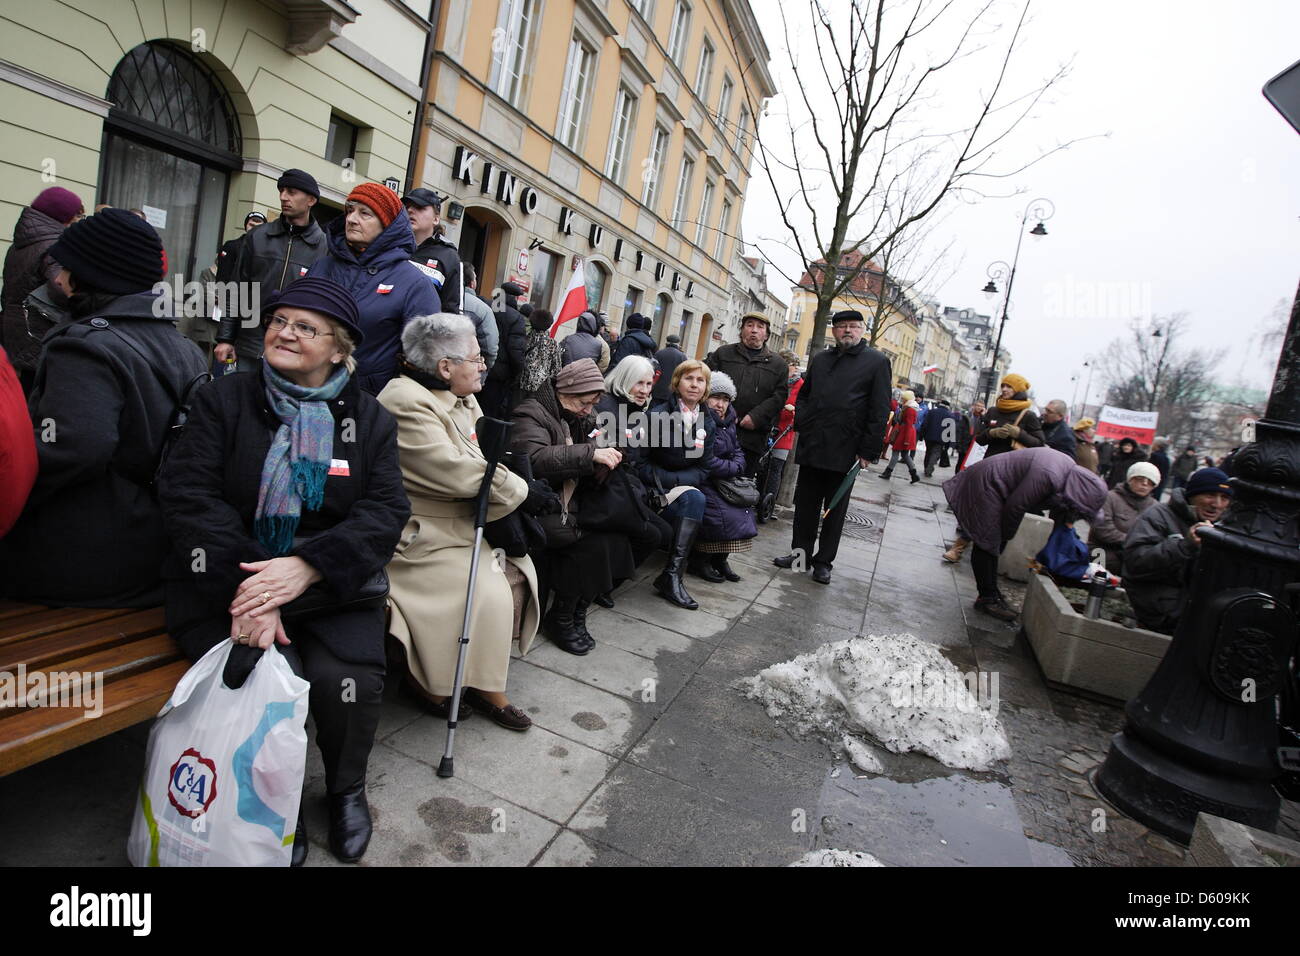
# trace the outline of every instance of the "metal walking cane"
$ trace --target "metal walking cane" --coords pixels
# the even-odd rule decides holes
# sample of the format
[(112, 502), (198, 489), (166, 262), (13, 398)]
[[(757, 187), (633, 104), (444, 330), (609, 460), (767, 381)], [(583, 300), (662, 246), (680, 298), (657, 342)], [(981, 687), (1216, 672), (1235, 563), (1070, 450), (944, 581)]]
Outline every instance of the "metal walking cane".
[(447, 725), (448, 729), (445, 750), (436, 772), (440, 778), (454, 777), (454, 739), (463, 684), (466, 653), (469, 642), (470, 623), (479, 564), (479, 555), (484, 533), (492, 482), (498, 464), (505, 450), (513, 423), (483, 416), (476, 423), (477, 440), (486, 460), (486, 469), (475, 500), (475, 533), (468, 580), (466, 606), (459, 643), (457, 663)]

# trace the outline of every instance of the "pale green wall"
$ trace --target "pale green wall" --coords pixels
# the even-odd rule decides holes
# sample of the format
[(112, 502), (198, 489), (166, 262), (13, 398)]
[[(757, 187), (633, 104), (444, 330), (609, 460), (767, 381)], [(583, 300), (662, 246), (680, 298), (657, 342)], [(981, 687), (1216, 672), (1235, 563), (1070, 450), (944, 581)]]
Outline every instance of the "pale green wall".
[[(416, 101), (330, 46), (302, 58), (284, 51), (287, 20), (257, 0), (79, 0), (56, 3), (32, 1), (6, 5), (0, 16), (0, 58), (98, 97), (104, 98), (112, 71), (126, 51), (147, 40), (174, 39), (191, 45), (195, 28), (204, 30), (205, 60), (227, 87), (239, 116), (245, 160), (258, 160), (279, 168), (300, 167), (313, 174), (323, 185), (346, 193), (351, 184), (323, 158), (331, 108), (374, 129), (370, 150), (359, 156), (355, 182), (404, 176)], [(7, 248), (20, 210), (51, 182), (41, 180), (42, 164), (49, 157), (55, 164), (57, 183), (79, 193), (89, 212), (95, 203), (103, 125), (98, 115), (0, 81), (0, 255)], [(278, 195), (273, 177), (239, 172), (232, 174), (224, 235), (238, 235), (244, 214), (253, 208), (278, 210)], [(383, 62), (384, 49), (366, 51)], [(367, 31), (348, 31), (358, 43)]]

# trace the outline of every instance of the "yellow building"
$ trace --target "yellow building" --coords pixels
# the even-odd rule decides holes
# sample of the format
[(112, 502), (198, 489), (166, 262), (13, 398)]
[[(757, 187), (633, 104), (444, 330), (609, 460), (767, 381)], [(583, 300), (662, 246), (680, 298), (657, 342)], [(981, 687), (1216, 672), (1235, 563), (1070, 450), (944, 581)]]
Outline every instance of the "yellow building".
[(764, 41), (747, 0), (482, 0), (443, 4), (435, 35), (427, 141), (414, 177), (450, 200), (441, 211), (448, 237), (477, 269), (484, 294), (510, 279), (524, 285), (534, 306), (557, 311), (575, 266), (584, 270), (590, 308), (605, 312), (616, 330), (633, 311), (652, 315), (656, 340), (676, 331), (688, 355), (703, 355), (728, 306), (733, 236), (738, 235), (756, 127), (764, 99), (775, 94)]

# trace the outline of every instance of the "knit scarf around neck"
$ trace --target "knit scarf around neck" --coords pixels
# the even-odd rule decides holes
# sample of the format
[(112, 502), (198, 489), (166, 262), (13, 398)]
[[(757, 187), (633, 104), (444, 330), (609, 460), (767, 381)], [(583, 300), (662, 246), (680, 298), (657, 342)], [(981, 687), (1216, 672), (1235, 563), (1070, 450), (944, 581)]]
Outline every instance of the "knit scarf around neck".
[(325, 481), (332, 461), (334, 420), (327, 403), (338, 396), (349, 379), (349, 372), (340, 364), (323, 386), (312, 388), (297, 385), (277, 372), (263, 359), (266, 398), (280, 423), (263, 463), (254, 527), (257, 538), (274, 556), (283, 556), (291, 551), (302, 510), (319, 510), (323, 503)]
[(1017, 393), (1010, 399), (998, 398), (996, 406), (999, 411), (1010, 413), (1019, 412), (1027, 409), (1031, 407), (1031, 403), (1027, 398), (1024, 393)]

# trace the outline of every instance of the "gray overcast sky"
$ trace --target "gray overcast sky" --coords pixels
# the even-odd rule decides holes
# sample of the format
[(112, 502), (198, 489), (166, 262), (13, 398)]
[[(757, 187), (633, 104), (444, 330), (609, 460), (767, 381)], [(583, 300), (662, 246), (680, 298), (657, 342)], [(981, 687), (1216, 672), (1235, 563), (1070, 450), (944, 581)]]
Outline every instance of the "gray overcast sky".
[[(1300, 137), (1259, 93), (1265, 80), (1300, 58), (1300, 4), (1290, 0), (1246, 0), (1229, 8), (1217, 3), (1162, 0), (1040, 0), (1031, 6), (1031, 21), (1015, 74), (1022, 82), (1047, 75), (1073, 56), (1072, 73), (1019, 137), (1021, 158), (1069, 139), (1109, 133), (1071, 146), (1005, 183), (1023, 194), (956, 207), (943, 221), (937, 240), (953, 240), (952, 261), (933, 294), (943, 305), (994, 310), (981, 294), (989, 262), (1013, 257), (1019, 219), (1028, 200), (1045, 195), (1057, 206), (1046, 239), (1023, 244), (1004, 342), (1014, 352), (1014, 369), (1032, 380), (1038, 400), (1074, 397), (1070, 379), (1086, 357), (1123, 332), (1132, 313), (1190, 313), (1189, 345), (1206, 348), (1220, 358), (1223, 383), (1268, 388), (1277, 358), (1251, 342), (1280, 298), (1290, 302), (1300, 278)], [(745, 219), (746, 238), (774, 233), (771, 191), (756, 162)], [(774, 0), (753, 0), (772, 54), (772, 69), (779, 86), (789, 79), (780, 19)], [(780, 133), (779, 99), (761, 130), (765, 137)], [(786, 15), (797, 15), (803, 6), (790, 0)], [(1094, 378), (1092, 400), (1099, 397), (1100, 382)]]

